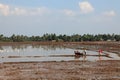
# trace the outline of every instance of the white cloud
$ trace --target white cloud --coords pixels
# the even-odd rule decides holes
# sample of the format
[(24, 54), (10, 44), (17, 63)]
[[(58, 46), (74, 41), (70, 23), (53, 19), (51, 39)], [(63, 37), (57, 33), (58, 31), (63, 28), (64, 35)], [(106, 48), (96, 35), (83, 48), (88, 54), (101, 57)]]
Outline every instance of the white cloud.
[(111, 11), (107, 11), (102, 14), (105, 16), (116, 16), (116, 12), (112, 10)]
[(5, 16), (9, 15), (9, 6), (8, 5), (0, 4), (0, 14), (4, 15)]
[(45, 7), (34, 8), (30, 9), (32, 8), (28, 9), (30, 8), (24, 8), (12, 7), (8, 5), (0, 4), (0, 14), (4, 16), (13, 15), (18, 15), (16, 16), (23, 15), (29, 15), (33, 16), (38, 15), (43, 15), (51, 13), (50, 12), (50, 10), (49, 10)]
[(65, 9), (64, 11), (63, 9), (64, 14), (68, 16), (75, 16), (76, 13), (74, 11)]
[(41, 7), (31, 10), (29, 10), (30, 15), (42, 15), (51, 13), (52, 12), (45, 7)]
[(89, 13), (94, 11), (94, 10), (93, 6), (88, 2), (86, 1), (82, 2), (79, 2), (79, 6), (81, 11), (81, 13), (86, 13), (84, 14)]
[(27, 13), (28, 12), (24, 9), (19, 8), (15, 8), (12, 12), (11, 10), (11, 14), (14, 15), (26, 15)]

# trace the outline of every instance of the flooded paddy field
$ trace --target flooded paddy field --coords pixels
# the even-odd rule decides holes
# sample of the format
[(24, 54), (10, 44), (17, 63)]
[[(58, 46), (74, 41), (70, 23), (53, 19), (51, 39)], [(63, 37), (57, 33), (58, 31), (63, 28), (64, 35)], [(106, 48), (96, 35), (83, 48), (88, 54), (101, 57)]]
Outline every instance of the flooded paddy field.
[[(58, 43), (60, 44), (54, 43), (46, 43), (48, 44), (42, 43), (26, 44), (22, 44), (16, 43), (18, 44), (10, 44), (12, 43), (8, 44), (0, 45), (0, 80), (102, 80), (119, 80), (120, 78), (120, 47), (119, 43), (108, 43), (106, 44), (100, 43), (94, 44), (96, 43), (87, 43), (89, 44), (83, 43)], [(87, 55), (85, 56), (83, 56), (75, 57), (74, 52), (76, 50), (80, 50), (78, 51), (82, 52), (85, 47), (87, 51)], [(100, 49), (104, 50), (101, 56), (97, 55), (99, 54), (98, 51)], [(109, 56), (106, 56), (106, 54), (109, 54)]]

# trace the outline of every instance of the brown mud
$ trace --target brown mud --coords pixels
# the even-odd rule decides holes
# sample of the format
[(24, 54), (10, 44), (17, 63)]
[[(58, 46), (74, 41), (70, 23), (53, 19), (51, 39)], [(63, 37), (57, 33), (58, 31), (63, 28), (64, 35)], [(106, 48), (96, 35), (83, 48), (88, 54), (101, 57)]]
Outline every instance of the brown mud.
[(1, 63), (0, 66), (0, 80), (120, 80), (120, 60), (106, 60), (104, 61), (98, 61), (94, 62), (84, 61), (64, 61), (58, 62), (54, 61), (48, 62), (16, 62), (12, 63), (12, 62), (5, 63)]

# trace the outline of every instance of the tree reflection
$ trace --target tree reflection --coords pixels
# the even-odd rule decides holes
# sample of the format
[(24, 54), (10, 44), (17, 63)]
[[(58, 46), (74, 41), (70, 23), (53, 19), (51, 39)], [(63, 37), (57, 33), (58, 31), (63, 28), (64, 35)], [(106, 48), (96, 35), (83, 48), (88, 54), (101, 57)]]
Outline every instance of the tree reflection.
[(4, 50), (2, 46), (0, 46), (0, 50)]
[(43, 49), (48, 51), (49, 50), (55, 50), (59, 48), (60, 49), (66, 49), (62, 46), (58, 45), (44, 45), (46, 46), (41, 46), (42, 49), (43, 47)]
[(17, 50), (15, 49), (22, 50), (23, 50), (27, 48), (29, 46), (27, 45), (15, 45), (11, 46), (12, 50)]

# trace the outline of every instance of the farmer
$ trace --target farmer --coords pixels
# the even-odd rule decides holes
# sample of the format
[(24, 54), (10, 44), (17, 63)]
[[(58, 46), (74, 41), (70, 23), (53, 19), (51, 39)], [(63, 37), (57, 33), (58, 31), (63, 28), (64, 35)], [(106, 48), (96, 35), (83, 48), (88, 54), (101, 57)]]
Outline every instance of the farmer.
[(99, 51), (99, 55), (101, 55), (103, 51), (101, 50), (103, 49), (99, 49), (98, 53)]
[(83, 53), (85, 56), (86, 54), (86, 48), (84, 48)]

